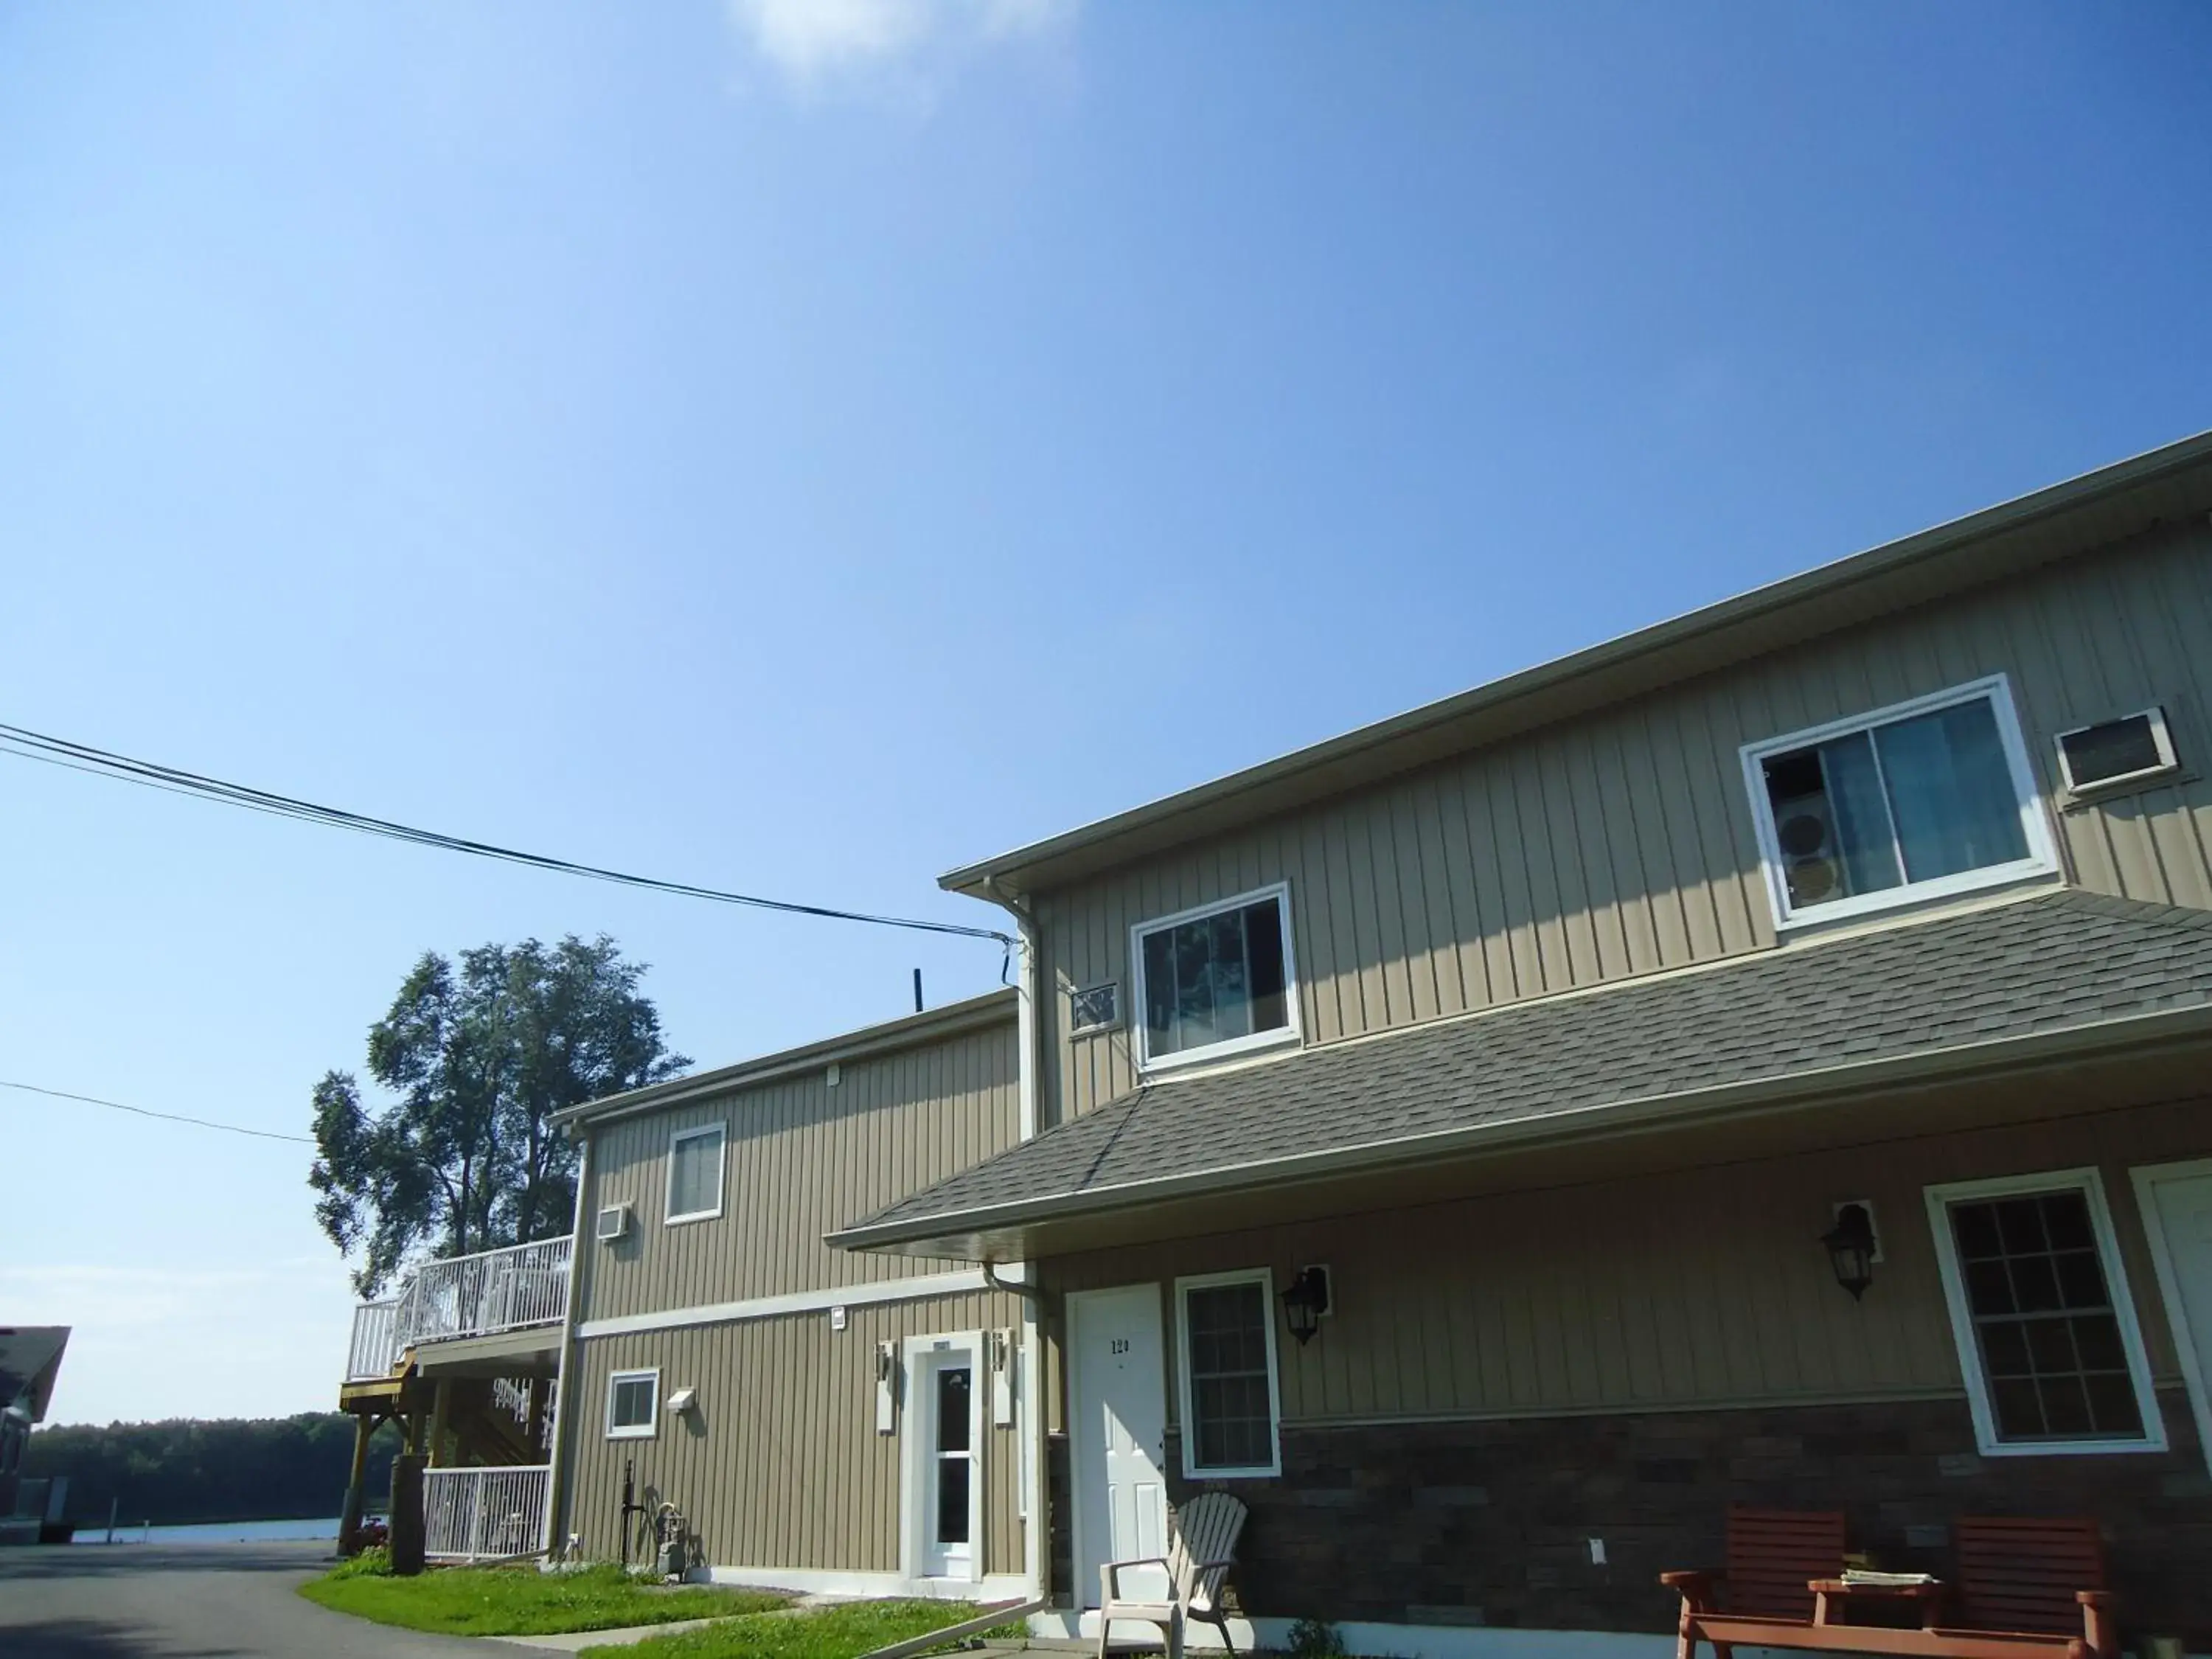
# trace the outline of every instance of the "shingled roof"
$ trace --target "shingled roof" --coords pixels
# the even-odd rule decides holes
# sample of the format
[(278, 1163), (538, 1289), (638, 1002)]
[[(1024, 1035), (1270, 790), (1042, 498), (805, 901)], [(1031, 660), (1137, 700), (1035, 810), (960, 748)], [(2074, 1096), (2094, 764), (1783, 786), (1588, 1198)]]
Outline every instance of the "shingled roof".
[(1511, 1126), (1570, 1127), (1653, 1103), (1948, 1056), (1971, 1060), (1976, 1049), (2184, 1011), (2212, 1011), (2212, 914), (2064, 890), (1859, 933), (1801, 943), (1728, 963), (1506, 1006), (1229, 1070), (1153, 1083), (903, 1200), (830, 1238), (845, 1248), (888, 1247), (1143, 1201), (1164, 1191), (1237, 1188), (1312, 1172), (1332, 1159), (1364, 1168), (1437, 1156)]

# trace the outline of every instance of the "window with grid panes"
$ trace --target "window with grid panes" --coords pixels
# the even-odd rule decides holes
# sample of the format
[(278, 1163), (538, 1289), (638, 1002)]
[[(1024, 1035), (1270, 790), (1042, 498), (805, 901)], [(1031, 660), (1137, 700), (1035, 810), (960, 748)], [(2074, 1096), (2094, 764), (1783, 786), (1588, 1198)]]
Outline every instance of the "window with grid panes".
[(1192, 1437), (1191, 1467), (1199, 1472), (1268, 1468), (1275, 1460), (1274, 1424), (1269, 1370), (1268, 1296), (1263, 1281), (1248, 1280), (1224, 1284), (1187, 1286), (1183, 1293)]
[(2142, 1437), (2142, 1417), (2087, 1194), (2077, 1188), (1951, 1203), (1948, 1208), (1979, 1360), (1999, 1440), (2021, 1443), (2130, 1439)]

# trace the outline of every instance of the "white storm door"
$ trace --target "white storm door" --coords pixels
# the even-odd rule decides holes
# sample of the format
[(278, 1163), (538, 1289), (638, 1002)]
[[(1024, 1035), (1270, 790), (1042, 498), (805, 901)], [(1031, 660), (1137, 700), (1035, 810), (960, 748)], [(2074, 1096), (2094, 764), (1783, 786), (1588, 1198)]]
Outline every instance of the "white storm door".
[(981, 1491), (975, 1352), (970, 1347), (927, 1352), (915, 1369), (916, 1400), (923, 1420), (921, 1451), (921, 1572), (924, 1577), (964, 1580), (975, 1579)]
[(2139, 1208), (2153, 1250), (2160, 1285), (2209, 1467), (2212, 1467), (2212, 1159), (2133, 1170)]
[[(1165, 1555), (1167, 1506), (1164, 1474), (1165, 1395), (1160, 1294), (1156, 1283), (1068, 1295), (1072, 1480), (1074, 1487), (1075, 1593), (1084, 1608), (1099, 1605), (1099, 1566), (1105, 1562)], [(1169, 1589), (1164, 1571), (1152, 1569), (1122, 1577), (1124, 1595), (1164, 1597)]]

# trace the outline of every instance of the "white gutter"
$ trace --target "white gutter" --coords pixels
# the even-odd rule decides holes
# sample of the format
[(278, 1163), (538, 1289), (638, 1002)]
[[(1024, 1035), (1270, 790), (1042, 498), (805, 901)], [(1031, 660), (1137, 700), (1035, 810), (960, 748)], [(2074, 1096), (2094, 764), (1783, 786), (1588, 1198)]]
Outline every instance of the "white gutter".
[(580, 1152), (572, 1226), (571, 1259), (555, 1382), (555, 1416), (552, 1441), (547, 1454), (550, 1466), (540, 1549), (549, 1559), (567, 1495), (565, 1451), (570, 1437), (569, 1360), (576, 1342), (581, 1271), (588, 1237), (581, 1231), (590, 1180), (591, 1138), (586, 1133)]
[[(1042, 1481), (1048, 1451), (1041, 1378), (1044, 1363), (1039, 1318), (1042, 1297), (1024, 1263), (1006, 1264), (1010, 1288), (1021, 1297), (1023, 1313), (1018, 1377), (1020, 1433), (1019, 1507), (1024, 1534), (1024, 1579), (1026, 1597), (1037, 1601), (1047, 1598), (1045, 1541), (1049, 1528)], [(1013, 917), (1017, 928), (1017, 991), (1018, 1141), (1027, 1143), (1039, 1133), (1038, 1092), (1042, 1065), (1039, 1003), (1042, 981), (1039, 942), (1030, 906), (1017, 897), (1002, 893), (988, 876), (981, 884), (986, 893)], [(995, 1284), (1002, 1275), (987, 1263), (985, 1277)]]

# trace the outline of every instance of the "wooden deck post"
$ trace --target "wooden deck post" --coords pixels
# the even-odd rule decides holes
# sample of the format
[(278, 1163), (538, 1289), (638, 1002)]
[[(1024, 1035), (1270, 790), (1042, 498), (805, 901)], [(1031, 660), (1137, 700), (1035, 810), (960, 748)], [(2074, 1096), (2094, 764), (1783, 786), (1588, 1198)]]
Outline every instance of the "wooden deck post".
[(338, 1549), (340, 1555), (349, 1558), (360, 1553), (359, 1534), (364, 1498), (364, 1482), (370, 1441), (380, 1419), (367, 1411), (355, 1413), (356, 1436), (349, 1476), (339, 1526)]
[(424, 1568), (426, 1543), (423, 1499), (423, 1457), (411, 1450), (396, 1456), (392, 1465), (390, 1514), (390, 1545), (392, 1572), (402, 1577), (419, 1574)]

